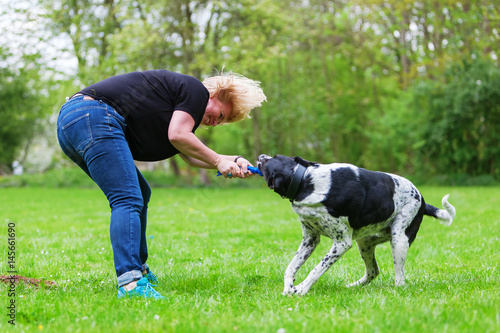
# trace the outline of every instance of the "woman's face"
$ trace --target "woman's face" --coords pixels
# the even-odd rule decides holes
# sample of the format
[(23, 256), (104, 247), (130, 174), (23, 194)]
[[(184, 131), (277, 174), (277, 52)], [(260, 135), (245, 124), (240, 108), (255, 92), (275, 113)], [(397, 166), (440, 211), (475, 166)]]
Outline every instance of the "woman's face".
[(210, 97), (205, 112), (202, 122), (203, 125), (210, 126), (216, 126), (227, 121), (232, 111), (232, 105), (229, 103), (224, 103), (219, 100), (217, 96), (213, 96), (215, 97)]

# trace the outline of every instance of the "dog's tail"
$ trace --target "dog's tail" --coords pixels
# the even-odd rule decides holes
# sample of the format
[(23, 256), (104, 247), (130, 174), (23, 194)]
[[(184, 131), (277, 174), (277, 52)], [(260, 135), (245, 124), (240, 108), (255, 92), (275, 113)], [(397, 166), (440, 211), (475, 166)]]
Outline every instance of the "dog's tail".
[(442, 198), (442, 204), (445, 209), (439, 209), (429, 204), (426, 204), (425, 211), (425, 215), (433, 217), (439, 220), (440, 223), (446, 226), (451, 225), (456, 214), (456, 210), (448, 201), (449, 193)]

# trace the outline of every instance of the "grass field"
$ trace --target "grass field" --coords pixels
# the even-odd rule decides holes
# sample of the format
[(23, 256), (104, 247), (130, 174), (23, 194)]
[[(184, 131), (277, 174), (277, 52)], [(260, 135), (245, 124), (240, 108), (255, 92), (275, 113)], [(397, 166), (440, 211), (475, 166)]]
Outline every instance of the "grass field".
[[(16, 289), (16, 332), (131, 332), (136, 331), (173, 332), (500, 332), (500, 188), (460, 188), (422, 187), (421, 191), (428, 202), (440, 207), (441, 196), (450, 193), (450, 201), (457, 209), (457, 217), (449, 228), (426, 216), (415, 242), (410, 249), (406, 267), (406, 285), (396, 289), (389, 243), (379, 246), (376, 252), (382, 274), (368, 286), (349, 289), (343, 286), (360, 278), (364, 272), (364, 266), (355, 246), (303, 297), (286, 297), (281, 295), (284, 271), (301, 241), (300, 224), (286, 201), (267, 189), (154, 189), (150, 207), (148, 232), (150, 257), (148, 263), (161, 280), (157, 290), (169, 298), (163, 301), (117, 300), (112, 255), (108, 232), (109, 209), (104, 196), (96, 189), (0, 188), (2, 275), (7, 272), (8, 223), (15, 223), (16, 241), (15, 267), (19, 275), (57, 282), (56, 288), (37, 288), (20, 283)], [(315, 253), (299, 272), (296, 282), (300, 282), (331, 246), (330, 239), (324, 238)], [(13, 330), (6, 315), (10, 299), (7, 284), (0, 286), (2, 313), (0, 331)]]

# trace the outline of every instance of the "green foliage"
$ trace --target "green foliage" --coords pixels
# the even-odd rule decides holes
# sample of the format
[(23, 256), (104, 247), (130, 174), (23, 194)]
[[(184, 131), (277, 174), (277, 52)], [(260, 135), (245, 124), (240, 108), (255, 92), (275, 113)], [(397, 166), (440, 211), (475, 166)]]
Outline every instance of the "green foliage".
[(497, 143), (500, 138), (498, 134), (500, 102), (500, 69), (489, 61), (476, 60), (450, 65), (442, 80), (426, 80), (416, 84), (407, 91), (391, 96), (388, 91), (398, 91), (389, 85), (386, 97), (381, 102), (381, 107), (369, 113), (371, 125), (367, 134), (370, 139), (368, 148), (363, 155), (363, 165), (371, 169), (379, 169), (413, 176), (423, 182), (454, 184), (486, 184), (487, 180), (493, 184), (500, 179), (496, 160), (500, 153)]
[[(390, 96), (382, 99), (379, 106), (375, 107), (368, 114), (370, 126), (367, 129), (366, 134), (369, 139), (366, 150), (362, 154), (362, 166), (369, 169), (380, 170), (397, 173), (401, 173), (407, 176), (419, 170), (418, 165), (420, 163), (414, 153), (419, 148), (422, 132), (421, 127), (425, 122), (425, 116), (413, 108), (410, 101), (412, 97), (412, 92), (399, 92), (399, 96)], [(393, 89), (391, 82), (387, 82), (386, 90)]]
[(427, 82), (417, 87), (415, 91), (416, 107), (425, 112), (428, 119), (425, 125), (425, 132), (423, 137), (427, 139), (421, 149), (423, 157), (437, 162), (431, 164), (438, 173), (462, 173), (476, 176), (483, 174), (489, 174), (499, 179), (500, 171), (498, 164), (500, 133), (500, 70), (489, 62), (481, 61), (467, 61), (460, 65), (454, 65), (446, 73), (446, 82), (441, 84), (437, 82)]
[[(53, 36), (69, 40), (62, 51), (72, 54), (78, 60), (78, 73), (54, 84), (54, 78), (36, 88), (34, 92), (49, 90), (49, 94), (71, 94), (81, 87), (113, 75), (138, 70), (162, 68), (193, 75), (201, 79), (221, 69), (232, 70), (261, 82), (269, 101), (253, 112), (253, 119), (229, 127), (196, 132), (209, 147), (220, 153), (244, 155), (254, 161), (260, 153), (299, 155), (311, 160), (328, 163), (333, 161), (350, 162), (369, 168), (417, 176), (446, 174), (489, 175), (498, 178), (498, 150), (494, 133), (495, 118), (485, 112), (496, 105), (495, 72), (500, 63), (497, 47), (500, 38), (495, 23), (500, 12), (494, 0), (477, 0), (461, 2), (446, 0), (433, 1), (367, 0), (348, 1), (290, 0), (278, 2), (269, 0), (219, 1), (202, 0), (190, 1), (93, 1), (39, 0), (43, 9), (38, 15), (44, 19)], [(469, 76), (484, 76), (479, 98), (474, 100), (475, 84), (453, 83), (466, 69), (446, 69), (463, 67), (463, 58), (472, 63), (489, 63), (490, 69), (478, 69)], [(46, 110), (56, 110), (62, 101), (59, 96), (43, 103)], [(441, 112), (442, 107), (453, 110), (454, 114)], [(482, 113), (481, 117), (473, 116), (474, 112)]]
[[(0, 174), (4, 171), (10, 171), (12, 163), (18, 155), (24, 144), (33, 138), (34, 133), (36, 126), (43, 111), (38, 103), (39, 96), (34, 88), (33, 81), (38, 78), (29, 76), (32, 74), (29, 70), (22, 70), (18, 72), (5, 67), (0, 67), (0, 170)], [(7, 58), (5, 51), (0, 48), (0, 62), (5, 62)]]
[[(168, 298), (164, 301), (117, 300), (111, 247), (109, 241), (109, 205), (99, 189), (0, 189), (3, 228), (11, 221), (16, 224), (16, 270), (19, 275), (57, 282), (54, 288), (37, 288), (20, 283), (16, 288), (16, 327), (9, 327), (6, 317), (0, 323), (0, 331), (53, 332), (127, 332), (139, 331), (162, 332), (277, 332), (281, 329), (287, 332), (495, 332), (499, 331), (500, 294), (498, 286), (500, 282), (498, 234), (500, 188), (446, 188), (424, 187), (421, 191), (427, 202), (438, 205), (443, 195), (450, 192), (450, 200), (457, 208), (457, 218), (449, 228), (430, 218), (425, 218), (415, 241), (410, 249), (406, 265), (406, 286), (394, 287), (393, 261), (389, 244), (380, 245), (376, 252), (382, 274), (367, 287), (345, 288), (364, 274), (364, 266), (355, 245), (334, 265), (304, 297), (282, 297), (283, 272), (293, 256), (301, 239), (300, 223), (287, 202), (268, 189), (229, 190), (211, 189), (155, 189), (149, 207), (148, 232), (149, 264), (159, 278), (158, 290)], [(331, 240), (324, 238), (297, 276), (297, 284), (319, 262), (331, 245)], [(0, 284), (1, 303), (8, 304), (7, 285)], [(4, 245), (0, 254), (6, 259), (6, 249)]]

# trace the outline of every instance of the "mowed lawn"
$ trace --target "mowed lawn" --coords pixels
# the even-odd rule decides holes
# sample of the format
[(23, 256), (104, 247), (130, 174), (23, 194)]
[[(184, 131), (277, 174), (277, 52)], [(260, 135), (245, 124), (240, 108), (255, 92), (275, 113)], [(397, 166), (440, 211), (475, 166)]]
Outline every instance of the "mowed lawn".
[[(500, 188), (462, 188), (420, 187), (426, 201), (441, 208), (441, 197), (450, 192), (450, 202), (457, 208), (457, 216), (451, 227), (445, 227), (429, 217), (425, 218), (415, 242), (410, 249), (406, 265), (406, 286), (395, 288), (390, 244), (380, 245), (376, 251), (382, 274), (368, 286), (349, 288), (344, 286), (358, 279), (365, 273), (356, 245), (328, 271), (305, 297), (282, 296), (284, 270), (296, 251), (301, 239), (300, 225), (288, 202), (266, 188), (250, 189), (221, 188), (203, 189), (154, 189), (149, 209), (148, 232), (150, 257), (148, 263), (160, 280), (157, 290), (168, 298), (162, 301), (146, 301), (142, 299), (117, 300), (113, 260), (109, 238), (109, 208), (104, 196), (98, 189), (69, 189), (13, 188), (0, 189), (2, 275), (7, 272), (7, 224), (15, 222), (16, 240), (16, 270), (19, 275), (57, 282), (57, 287), (37, 288), (22, 283), (16, 287), (16, 331), (24, 332), (290, 332), (500, 332)], [(329, 238), (323, 238), (317, 250), (298, 274), (296, 283), (300, 282), (321, 259), (331, 245)], [(0, 291), (3, 314), (10, 301), (7, 285), (1, 284)], [(0, 331), (13, 330), (6, 315), (1, 316)]]

